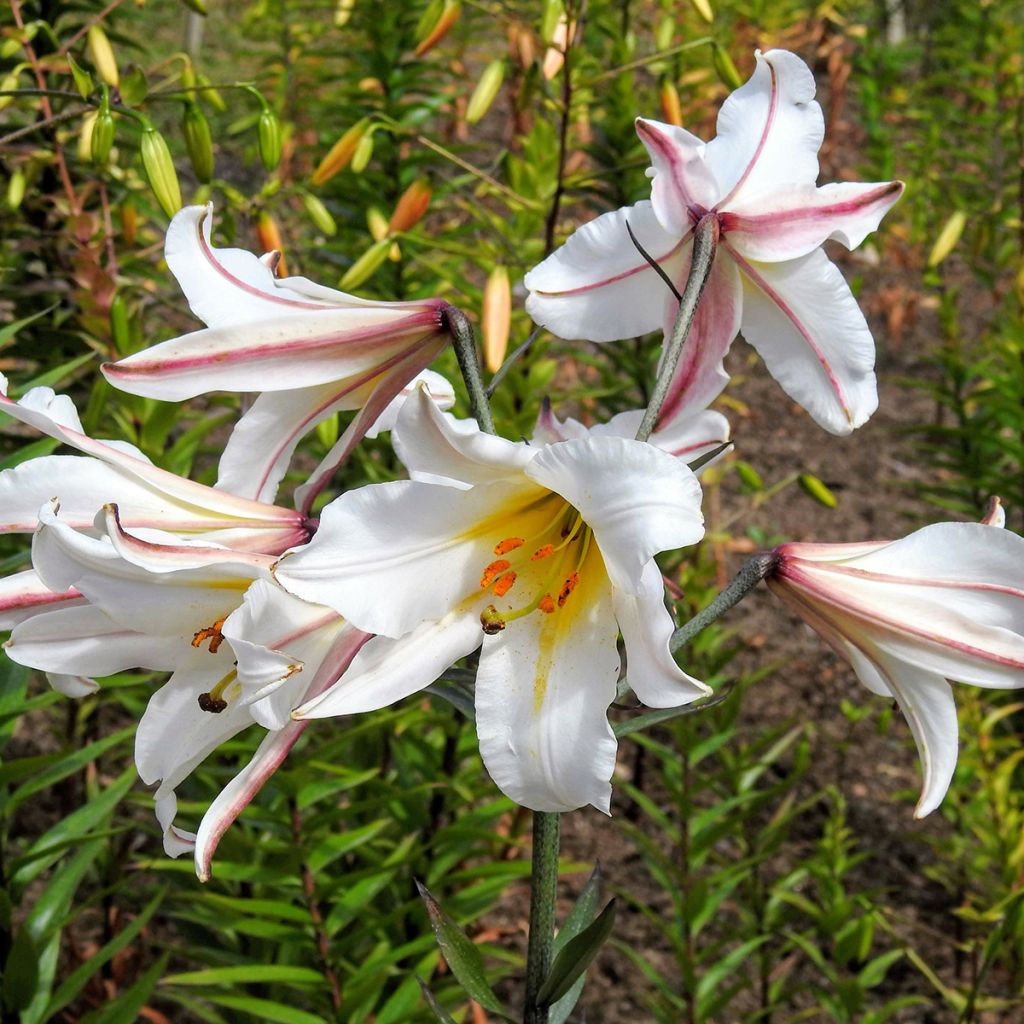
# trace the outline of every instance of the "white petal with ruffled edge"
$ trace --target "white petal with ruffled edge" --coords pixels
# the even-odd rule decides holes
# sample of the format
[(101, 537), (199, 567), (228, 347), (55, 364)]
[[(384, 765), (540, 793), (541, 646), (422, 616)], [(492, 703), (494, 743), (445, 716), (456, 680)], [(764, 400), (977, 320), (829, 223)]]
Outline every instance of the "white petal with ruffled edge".
[(407, 403), (399, 415), (393, 434), (393, 442), (397, 453), (413, 480), (447, 485), (464, 489), (473, 485), (521, 479), (521, 469), (536, 455), (536, 449), (522, 442), (513, 442), (481, 431), (475, 420), (460, 420), (443, 412), (424, 389), (420, 389)]
[(742, 329), (745, 339), (756, 348), (768, 369), (789, 396), (802, 405), (820, 426), (832, 433), (843, 436), (864, 423), (877, 408), (878, 398), (874, 371), (875, 347), (868, 325), (841, 273), (819, 249), (800, 259), (777, 264), (747, 262), (730, 250), (740, 267), (744, 291)]
[(567, 499), (593, 531), (613, 584), (633, 594), (640, 592), (643, 572), (655, 553), (694, 544), (704, 536), (700, 486), (692, 472), (678, 460), (644, 442), (611, 437), (557, 443), (542, 449), (524, 471), (531, 479)]
[(568, 811), (587, 804), (610, 814), (611, 778), (615, 766), (616, 740), (607, 720), (607, 708), (615, 698), (620, 662), (616, 644), (617, 630), (612, 608), (611, 589), (598, 553), (592, 550), (580, 573), (580, 584), (563, 607), (553, 614), (534, 614), (510, 623), (502, 633), (485, 638), (477, 674), (476, 691), (477, 729), (484, 765), (499, 788), (517, 803), (538, 811)]
[(817, 154), (824, 137), (824, 120), (820, 106), (814, 100), (816, 86), (813, 73), (797, 55), (775, 48), (765, 53), (756, 52), (756, 67), (750, 79), (726, 99), (718, 115), (716, 137), (705, 147), (704, 158), (721, 190), (719, 206), (728, 209), (730, 201), (782, 186), (814, 184), (818, 175)]
[(633, 206), (609, 212), (581, 226), (563, 245), (527, 274), (523, 281), (530, 292), (525, 307), (535, 322), (566, 339), (584, 338), (598, 342), (617, 340), (650, 332), (658, 327), (667, 286), (634, 246), (626, 227), (627, 222), (643, 248), (673, 279), (677, 278), (681, 255), (686, 240), (665, 231), (658, 222), (650, 202), (644, 201)]

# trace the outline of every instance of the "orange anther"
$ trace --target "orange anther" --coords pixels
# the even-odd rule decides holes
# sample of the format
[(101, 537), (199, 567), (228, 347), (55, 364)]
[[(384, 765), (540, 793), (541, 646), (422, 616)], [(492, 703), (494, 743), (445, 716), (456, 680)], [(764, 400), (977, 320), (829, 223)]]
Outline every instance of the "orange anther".
[(559, 607), (563, 606), (571, 593), (576, 587), (579, 581), (579, 577), (577, 572), (573, 572), (564, 582), (558, 596), (557, 603)]
[(226, 618), (222, 617), (214, 622), (211, 626), (201, 629), (195, 633), (190, 645), (198, 649), (209, 640), (209, 649), (210, 653), (217, 653), (218, 650), (224, 639), (221, 630)]
[(550, 594), (546, 594), (540, 601), (538, 606), (540, 610), (547, 614), (552, 614), (555, 610), (555, 604)]
[(489, 564), (485, 569), (480, 580), (480, 586), (483, 590), (490, 586), (499, 575), (510, 568), (511, 563), (504, 559), (498, 559)]
[(531, 561), (539, 561), (552, 555), (554, 551), (554, 544), (548, 543), (539, 548), (531, 557)]
[(499, 556), (504, 555), (524, 544), (524, 538), (510, 537), (499, 542), (494, 548), (494, 554)]
[(508, 572), (499, 578), (495, 584), (493, 592), (496, 596), (501, 597), (505, 595), (511, 589), (515, 582), (517, 577), (515, 572)]

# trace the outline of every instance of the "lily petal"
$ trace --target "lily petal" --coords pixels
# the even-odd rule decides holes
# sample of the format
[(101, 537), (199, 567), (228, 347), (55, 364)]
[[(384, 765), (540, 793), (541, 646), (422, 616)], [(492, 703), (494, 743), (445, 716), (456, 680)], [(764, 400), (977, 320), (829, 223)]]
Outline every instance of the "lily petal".
[(158, 344), (101, 368), (108, 381), (120, 390), (166, 401), (182, 401), (210, 391), (281, 391), (314, 386), (355, 376), (377, 367), (417, 344), (432, 344), (427, 362), (436, 355), (447, 336), (444, 324), (444, 304), (433, 299), (413, 307), (378, 304), (351, 310), (330, 310), (298, 314), (286, 313), (248, 323), (202, 330)]
[(503, 632), (485, 638), (477, 674), (476, 693), (477, 729), (482, 757), (489, 774), (502, 791), (517, 803), (538, 811), (568, 811), (587, 804), (610, 814), (611, 778), (615, 765), (616, 741), (607, 719), (607, 708), (614, 699), (620, 666), (610, 586), (600, 566), (600, 555), (592, 550), (580, 574), (581, 584), (565, 607), (550, 615), (532, 615), (509, 624)]
[(668, 232), (679, 236), (691, 229), (703, 212), (713, 207), (719, 196), (718, 186), (703, 158), (705, 143), (681, 127), (637, 117), (636, 130), (652, 161), (652, 166), (647, 173), (652, 179), (652, 206), (661, 226)]
[(699, 511), (701, 488), (692, 472), (678, 460), (645, 442), (611, 437), (592, 438), (562, 442), (543, 448), (524, 470), (527, 476), (565, 498), (592, 528), (613, 585), (635, 595), (641, 591), (644, 569), (657, 552), (676, 549), (696, 543), (703, 535), (703, 518)]
[(480, 646), (483, 636), (478, 612), (460, 608), (436, 621), (425, 622), (401, 639), (377, 636), (366, 642), (337, 683), (321, 695), (310, 700), (292, 714), (297, 719), (322, 718), (377, 710), (422, 690), (438, 679), (451, 665)]
[(718, 114), (716, 138), (706, 145), (705, 160), (721, 190), (720, 209), (727, 209), (733, 200), (783, 186), (814, 184), (819, 172), (817, 154), (824, 137), (824, 120), (820, 106), (814, 99), (816, 86), (812, 72), (801, 59), (791, 52), (775, 49), (763, 54), (757, 50), (755, 71), (749, 80), (726, 99)]
[(6, 653), (13, 661), (50, 673), (62, 675), (104, 676), (131, 669), (141, 668), (163, 671), (172, 670), (181, 660), (181, 645), (177, 638), (155, 637), (127, 629), (98, 608), (86, 603), (38, 613), (17, 625), (5, 647)]
[[(187, 480), (155, 466), (132, 446), (118, 442), (94, 440), (83, 433), (71, 401), (47, 388), (32, 389), (17, 404), (6, 397), (7, 380), (0, 374), (0, 411), (98, 460), (53, 461), (33, 460), (0, 475), (2, 491), (12, 503), (4, 521), (11, 530), (28, 525), (28, 511), (19, 495), (46, 494), (40, 505), (58, 493), (65, 507), (65, 522), (83, 529), (103, 504), (112, 500), (121, 500), (125, 526), (159, 527), (182, 534), (212, 535), (225, 546), (277, 553), (309, 538), (305, 517), (294, 511), (244, 499)], [(32, 511), (31, 528), (36, 525), (38, 506)], [(27, 468), (42, 464), (46, 469)], [(50, 479), (48, 469), (56, 471)]]
[(391, 431), (397, 423), (399, 413), (408, 399), (424, 388), (438, 408), (442, 410), (449, 410), (455, 404), (455, 391), (450, 381), (439, 373), (429, 370), (423, 370), (407, 383), (397, 395), (392, 399), (373, 425), (365, 434), (368, 439), (376, 438), (381, 433)]
[[(665, 422), (706, 409), (728, 383), (729, 378), (723, 367), (723, 360), (739, 330), (743, 306), (743, 294), (740, 277), (736, 265), (723, 250), (715, 259), (661, 412), (660, 420)], [(670, 295), (666, 301), (664, 330), (667, 337), (671, 334), (680, 304)], [(690, 254), (688, 250), (677, 279), (681, 290), (689, 272)]]
[(478, 484), (496, 482), (519, 476), (523, 467), (535, 456), (536, 450), (523, 443), (517, 443), (480, 431), (475, 419), (460, 420), (441, 411), (425, 389), (420, 389), (406, 404), (399, 416), (392, 437), (396, 452), (414, 480), (447, 485), (465, 489)]
[(359, 298), (319, 286), (300, 278), (282, 280), (275, 277), (272, 269), (253, 253), (235, 248), (214, 248), (211, 243), (212, 205), (183, 207), (172, 220), (165, 239), (165, 259), (183, 291), (194, 314), (211, 328), (256, 322), (283, 312), (300, 312), (370, 304)]
[(844, 435), (866, 422), (878, 405), (874, 363), (874, 342), (866, 322), (841, 273), (820, 249), (799, 259), (780, 264), (751, 263), (726, 244), (743, 275), (744, 308), (741, 329), (747, 341), (754, 346), (783, 390), (802, 405), (819, 425), (834, 434)]
[(567, 242), (526, 275), (524, 282), (530, 292), (525, 307), (535, 322), (566, 339), (585, 338), (599, 343), (645, 334), (659, 327), (667, 286), (636, 249), (626, 229), (627, 222), (645, 251), (675, 280), (679, 279), (680, 255), (689, 240), (666, 232), (659, 223), (650, 202), (644, 201), (633, 206), (606, 213), (580, 227)]
[(669, 641), (674, 630), (672, 618), (665, 605), (663, 580), (657, 564), (653, 560), (645, 567), (639, 592), (634, 596), (615, 589), (612, 594), (614, 615), (622, 634), (626, 652), (626, 667), (628, 683), (641, 702), (650, 708), (681, 707), (712, 692), (709, 687), (680, 669), (669, 649)]
[(10, 630), (23, 621), (35, 615), (69, 603), (81, 604), (85, 601), (78, 592), (72, 589), (61, 592), (54, 592), (42, 582), (35, 570), (31, 569), (0, 578), (0, 630)]
[(900, 197), (904, 189), (902, 181), (877, 183), (832, 183), (819, 188), (809, 185), (780, 188), (761, 196), (750, 196), (731, 204), (729, 210), (721, 215), (721, 229), (727, 233), (730, 244), (748, 260), (771, 262), (785, 261), (805, 256), (828, 239), (837, 240), (851, 250), (859, 246), (866, 236), (877, 229), (882, 218)]
[(958, 721), (952, 689), (944, 679), (906, 664), (894, 665), (881, 653), (872, 660), (898, 703), (909, 725), (920, 755), (923, 775), (923, 787), (914, 814), (915, 818), (923, 818), (939, 806), (949, 788), (958, 756)]

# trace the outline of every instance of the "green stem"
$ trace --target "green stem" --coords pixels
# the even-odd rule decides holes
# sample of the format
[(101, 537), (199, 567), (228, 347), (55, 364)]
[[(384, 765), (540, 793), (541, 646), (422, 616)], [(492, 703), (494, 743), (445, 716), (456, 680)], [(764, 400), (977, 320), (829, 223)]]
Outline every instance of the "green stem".
[(560, 826), (560, 814), (556, 812), (535, 812), (533, 816), (531, 895), (526, 974), (526, 999), (524, 1011), (524, 1024), (548, 1024), (550, 1008), (536, 1006), (536, 998), (550, 971), (552, 963), (558, 872)]
[(491, 434), (496, 434), (495, 428), (485, 388), (483, 384), (474, 333), (471, 323), (463, 312), (456, 307), (450, 305), (445, 313), (452, 336), (453, 345), (460, 369), (468, 391), (472, 413), (482, 431)]
[(674, 631), (669, 642), (670, 650), (674, 653), (690, 641), (700, 632), (745, 598), (759, 583), (774, 572), (779, 563), (779, 556), (774, 552), (767, 552), (753, 557), (746, 562), (735, 577), (715, 598), (709, 605), (681, 627)]
[(673, 380), (686, 341), (694, 321), (699, 301), (710, 275), (719, 238), (719, 226), (716, 213), (708, 213), (698, 223), (694, 230), (690, 271), (680, 301), (679, 310), (670, 335), (665, 339), (663, 357), (652, 396), (636, 435), (637, 440), (646, 441), (654, 429)]

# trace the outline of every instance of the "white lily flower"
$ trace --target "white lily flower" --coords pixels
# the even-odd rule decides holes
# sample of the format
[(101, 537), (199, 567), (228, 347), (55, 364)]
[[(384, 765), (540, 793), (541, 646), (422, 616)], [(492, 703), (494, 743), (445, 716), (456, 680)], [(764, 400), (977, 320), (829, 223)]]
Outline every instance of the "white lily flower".
[(681, 706), (709, 692), (677, 666), (667, 647), (673, 629), (655, 553), (696, 543), (703, 534), (699, 485), (687, 466), (651, 445), (624, 438), (591, 436), (545, 445), (515, 443), (480, 432), (474, 423), (445, 417), (422, 391), (406, 403), (392, 437), (412, 480), (367, 486), (341, 496), (324, 509), (318, 534), (306, 548), (284, 555), (273, 571), (281, 584), (301, 598), (330, 606), (363, 631), (380, 634), (367, 642), (337, 685), (294, 712), (301, 719), (367, 711), (386, 706), (428, 686), (454, 662), (482, 646), (476, 685), (477, 729), (485, 765), (498, 786), (515, 801), (537, 810), (568, 810), (589, 803), (608, 812), (617, 743), (606, 717), (621, 669), (616, 637), (624, 635), (630, 683), (643, 703), (656, 707)]
[(950, 681), (994, 688), (1024, 687), (1024, 538), (986, 523), (943, 523), (928, 526), (898, 541), (855, 544), (787, 543), (776, 549), (780, 564), (767, 579), (768, 586), (852, 665), (860, 681), (872, 692), (896, 700), (908, 722), (923, 763), (923, 788), (914, 816), (921, 818), (938, 807), (948, 789), (957, 760), (958, 724)]
[(715, 218), (720, 239), (711, 273), (662, 414), (669, 421), (682, 409), (703, 410), (728, 382), (721, 362), (739, 329), (781, 385), (825, 430), (844, 435), (865, 422), (877, 406), (873, 338), (844, 278), (820, 247), (831, 238), (852, 249), (859, 244), (903, 192), (901, 182), (816, 184), (824, 124), (812, 73), (799, 57), (779, 49), (757, 54), (753, 77), (727, 98), (719, 113), (716, 138), (707, 143), (679, 127), (638, 118), (637, 131), (652, 160), (652, 199), (608, 213), (584, 225), (559, 249), (526, 275), (527, 308), (534, 320), (561, 337), (611, 341), (671, 327), (679, 305), (657, 273), (639, 253), (626, 227), (680, 291), (688, 275), (694, 226), (707, 215)]
[(76, 529), (91, 530), (96, 513), (108, 502), (118, 503), (122, 526), (128, 529), (152, 528), (237, 549), (276, 554), (309, 538), (310, 528), (306, 517), (297, 512), (195, 483), (153, 465), (141, 451), (125, 441), (98, 441), (86, 435), (71, 399), (48, 388), (34, 388), (16, 403), (6, 397), (7, 381), (0, 373), (0, 411), (92, 457), (52, 456), (33, 459), (0, 473), (0, 532), (31, 532), (37, 527), (39, 508), (55, 497), (60, 501), (62, 523)]
[(33, 545), (34, 577), (21, 580), (22, 590), (44, 602), (43, 588), (60, 597), (47, 601), (47, 608), (16, 620), (6, 653), (19, 663), (56, 674), (101, 676), (138, 667), (172, 672), (170, 679), (151, 698), (136, 734), (136, 764), (144, 783), (161, 783), (154, 796), (168, 854), (175, 856), (194, 847), (196, 837), (174, 826), (175, 788), (220, 744), (255, 722), (272, 732), (231, 792), (231, 800), (211, 808), (202, 843), (196, 852), (198, 871), (206, 878), (216, 841), (301, 734), (289, 715), (293, 708), (332, 684), (366, 637), (342, 621), (333, 610), (304, 603), (270, 582), (271, 556), (203, 545), (157, 531), (125, 532), (115, 506), (108, 505), (96, 518), (97, 537), (72, 529), (51, 506), (43, 507)]
[(108, 380), (123, 391), (169, 401), (183, 400), (214, 390), (261, 393), (238, 423), (221, 459), (218, 487), (255, 500), (271, 500), (300, 439), (318, 423), (339, 411), (360, 410), (345, 432), (295, 498), (305, 512), (326, 481), (406, 385), (442, 351), (449, 338), (446, 303), (435, 299), (406, 302), (373, 302), (319, 285), (301, 277), (277, 279), (269, 266), (254, 254), (238, 249), (215, 249), (210, 243), (210, 207), (193, 206), (179, 211), (168, 229), (164, 254), (195, 315), (207, 324), (207, 328), (162, 343), (102, 368)]

